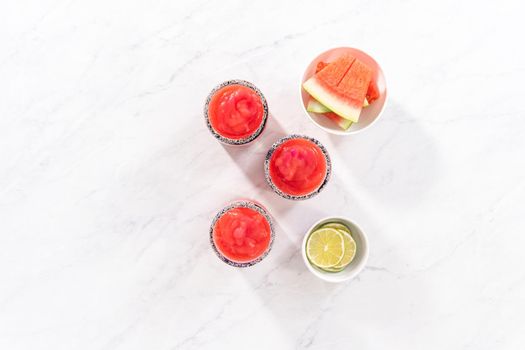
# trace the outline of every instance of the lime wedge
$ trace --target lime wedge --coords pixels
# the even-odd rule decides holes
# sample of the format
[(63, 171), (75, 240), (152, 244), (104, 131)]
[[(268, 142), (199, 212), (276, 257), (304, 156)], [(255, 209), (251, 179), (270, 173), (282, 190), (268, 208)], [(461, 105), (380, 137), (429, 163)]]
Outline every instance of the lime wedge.
[(345, 254), (344, 245), (344, 238), (341, 232), (332, 228), (320, 228), (309, 235), (306, 245), (306, 254), (310, 262), (317, 267), (322, 268), (332, 267), (338, 264), (343, 258)]
[(322, 225), (322, 228), (331, 228), (344, 231), (350, 234), (351, 234), (351, 232), (348, 227), (343, 224), (334, 222), (330, 223), (329, 223)]
[(333, 266), (333, 269), (343, 269), (351, 263), (355, 256), (356, 252), (356, 243), (352, 236), (348, 233), (346, 231), (340, 230), (338, 231), (343, 235), (344, 243), (344, 255), (340, 262)]

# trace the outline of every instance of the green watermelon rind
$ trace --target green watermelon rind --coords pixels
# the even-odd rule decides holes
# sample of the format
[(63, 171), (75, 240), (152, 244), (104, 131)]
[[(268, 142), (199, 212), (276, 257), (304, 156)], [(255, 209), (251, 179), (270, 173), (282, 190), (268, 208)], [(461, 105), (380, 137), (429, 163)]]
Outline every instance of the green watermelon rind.
[[(338, 118), (338, 120), (335, 120), (331, 118), (330, 119), (337, 124), (340, 128), (344, 130), (348, 130), (351, 126), (353, 123), (353, 122), (349, 120), (336, 115)], [(327, 115), (324, 116), (328, 117)]]
[(333, 112), (318, 101), (314, 99), (310, 99), (307, 105), (306, 111), (314, 113), (321, 114), (330, 119), (339, 126), (342, 130), (348, 130), (353, 122), (349, 120), (343, 118), (337, 115), (334, 115), (338, 118), (335, 121), (333, 117), (328, 116), (326, 113)]
[(358, 106), (351, 105), (348, 101), (343, 99), (328, 91), (318, 82), (315, 76), (314, 76), (303, 83), (303, 87), (310, 95), (332, 111), (343, 118), (357, 123), (362, 109), (362, 105)]
[[(308, 112), (317, 113), (321, 113), (332, 112), (331, 110), (318, 101), (312, 98), (308, 102), (306, 109)], [(370, 105), (369, 104), (366, 97), (363, 104), (363, 108), (367, 107)]]
[(324, 113), (332, 111), (318, 101), (313, 99), (310, 99), (307, 105), (307, 110), (308, 112), (319, 113)]

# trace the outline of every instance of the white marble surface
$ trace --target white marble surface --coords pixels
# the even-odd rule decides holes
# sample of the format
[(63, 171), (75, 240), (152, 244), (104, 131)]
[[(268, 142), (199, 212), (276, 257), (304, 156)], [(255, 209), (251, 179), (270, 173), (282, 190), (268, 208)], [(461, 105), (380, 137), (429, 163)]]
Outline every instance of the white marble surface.
[[(5, 1), (0, 10), (0, 333), (0, 349), (460, 349), (525, 349), (525, 155), (525, 110), (523, 106), (525, 67), (523, 8), (519, 1), (499, 1), (489, 6), (473, 1), (353, 1), (304, 3), (228, 1)], [(387, 76), (390, 100), (382, 120), (365, 133), (345, 138), (330, 136), (315, 128), (302, 113), (298, 97), (298, 79), (309, 60), (325, 48), (350, 45), (369, 52), (381, 63)], [(262, 178), (262, 159), (268, 145), (282, 133), (300, 132), (319, 138), (333, 155), (334, 177), (324, 192), (313, 200), (294, 204), (270, 193)], [(316, 219), (331, 214), (345, 214), (360, 223), (369, 235), (371, 250), (369, 264), (357, 280), (339, 285), (324, 284), (307, 271), (297, 251), (305, 229)], [(240, 196), (252, 197), (266, 204), (276, 219), (278, 228), (274, 249), (267, 259), (253, 268), (238, 271), (220, 262), (208, 245), (208, 226), (215, 212), (226, 202)], [(216, 143), (204, 126), (201, 110), (205, 95), (217, 82), (240, 77), (256, 83), (266, 95), (272, 114), (270, 129), (259, 142), (244, 150), (229, 150)]]

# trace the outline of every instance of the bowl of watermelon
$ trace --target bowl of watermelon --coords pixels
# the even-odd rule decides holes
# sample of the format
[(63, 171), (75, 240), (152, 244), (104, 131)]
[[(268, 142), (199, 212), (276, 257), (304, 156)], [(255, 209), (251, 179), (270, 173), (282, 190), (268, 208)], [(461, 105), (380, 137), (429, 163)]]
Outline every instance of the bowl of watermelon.
[(348, 47), (341, 47), (331, 49), (320, 54), (308, 65), (302, 77), (301, 84), (301, 102), (306, 114), (312, 122), (322, 129), (332, 134), (341, 135), (355, 134), (366, 129), (379, 119), (385, 106), (387, 98), (387, 91), (385, 78), (381, 67), (371, 56), (360, 50)]

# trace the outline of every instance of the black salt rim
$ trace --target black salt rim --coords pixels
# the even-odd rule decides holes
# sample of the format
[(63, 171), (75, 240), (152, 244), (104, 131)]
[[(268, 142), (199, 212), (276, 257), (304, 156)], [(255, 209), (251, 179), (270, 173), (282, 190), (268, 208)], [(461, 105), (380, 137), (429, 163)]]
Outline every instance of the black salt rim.
[[(229, 265), (236, 267), (249, 267), (255, 265), (266, 257), (272, 248), (275, 235), (274, 227), (273, 222), (270, 216), (266, 210), (260, 206), (252, 202), (248, 201), (237, 201), (220, 210), (216, 215), (213, 220), (210, 227), (209, 236), (211, 245), (213, 249), (217, 255), (221, 260)], [(256, 259), (251, 261), (245, 262), (237, 262), (229, 259), (221, 253), (215, 244), (213, 237), (213, 233), (215, 225), (218, 219), (227, 212), (232, 209), (241, 207), (252, 209), (263, 215), (268, 222), (270, 226), (270, 241), (268, 246), (264, 253)]]
[[(329, 180), (331, 175), (331, 160), (327, 151), (325, 147), (317, 140), (308, 136), (302, 135), (293, 134), (280, 139), (272, 145), (266, 156), (264, 165), (265, 177), (267, 183), (269, 184), (273, 191), (282, 197), (291, 200), (305, 200), (310, 198), (320, 193), (323, 188), (325, 187)], [(304, 195), (298, 196), (287, 194), (281, 191), (273, 182), (270, 176), (269, 169), (270, 160), (275, 150), (282, 144), (286, 141), (293, 139), (300, 139), (298, 138), (306, 139), (312, 142), (318, 146), (322, 151), (326, 161), (327, 166), (326, 175), (324, 180), (320, 186), (314, 191), (308, 194)]]
[[(241, 145), (246, 144), (251, 142), (255, 139), (261, 134), (265, 127), (267, 121), (268, 115), (268, 105), (266, 100), (263, 94), (256, 86), (249, 82), (244, 80), (235, 79), (233, 80), (226, 81), (216, 86), (210, 93), (207, 97), (205, 102), (204, 111), (204, 115), (207, 126), (210, 131), (216, 139), (223, 143), (231, 145)], [(263, 106), (263, 116), (261, 124), (257, 130), (252, 134), (246, 138), (242, 139), (232, 139), (222, 136), (218, 133), (214, 129), (211, 124), (208, 116), (209, 104), (214, 94), (220, 89), (229, 85), (241, 85), (249, 88), (255, 91), (260, 98), (262, 102)]]

